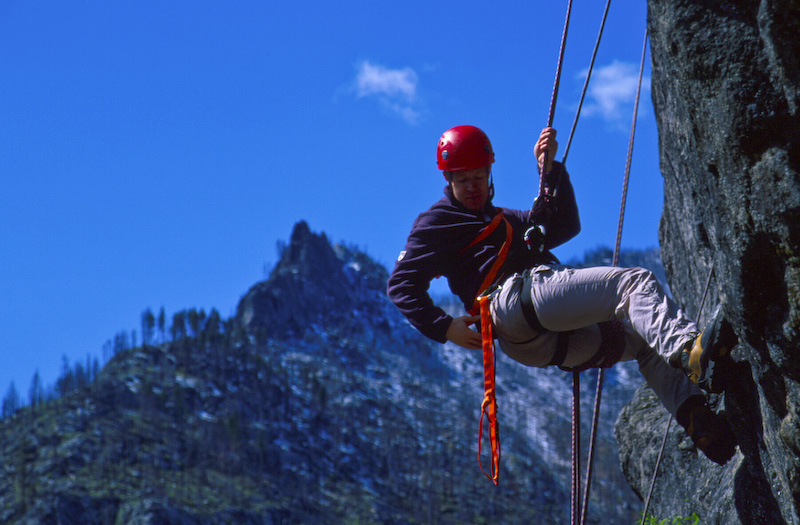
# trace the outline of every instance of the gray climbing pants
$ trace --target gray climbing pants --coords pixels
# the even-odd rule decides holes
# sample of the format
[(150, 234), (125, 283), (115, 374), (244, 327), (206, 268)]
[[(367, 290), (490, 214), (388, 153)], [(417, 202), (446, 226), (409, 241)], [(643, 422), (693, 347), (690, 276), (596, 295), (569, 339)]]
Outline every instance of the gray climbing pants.
[(491, 306), (494, 334), (504, 352), (513, 359), (529, 366), (544, 367), (551, 363), (557, 351), (559, 332), (569, 332), (568, 347), (562, 366), (577, 367), (589, 361), (597, 352), (602, 342), (601, 331), (597, 324), (615, 318), (622, 322), (625, 330), (622, 360), (636, 360), (644, 378), (673, 417), (682, 403), (689, 397), (703, 393), (683, 372), (670, 366), (666, 359), (698, 335), (697, 327), (665, 293), (651, 271), (641, 268), (600, 267), (576, 269), (560, 265), (541, 265), (530, 270), (530, 296), (538, 321), (545, 330), (536, 330), (525, 316), (520, 299), (525, 279), (523, 275), (516, 274), (505, 281), (493, 296)]

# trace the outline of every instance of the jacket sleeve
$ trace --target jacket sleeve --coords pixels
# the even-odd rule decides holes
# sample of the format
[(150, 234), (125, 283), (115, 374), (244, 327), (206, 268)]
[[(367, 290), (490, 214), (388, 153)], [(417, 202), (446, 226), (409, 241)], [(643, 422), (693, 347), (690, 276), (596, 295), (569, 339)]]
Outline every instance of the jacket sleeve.
[(431, 280), (440, 274), (439, 259), (443, 256), (425, 242), (425, 228), (419, 226), (419, 218), (409, 237), (405, 247), (398, 259), (388, 281), (387, 292), (390, 299), (416, 329), (426, 336), (440, 343), (446, 342), (446, 333), (453, 318), (434, 304), (428, 292)]
[(578, 209), (573, 187), (568, 173), (564, 165), (554, 160), (554, 169), (547, 175), (546, 184), (558, 184), (551, 216), (547, 220), (546, 216), (547, 212), (543, 206), (535, 206), (531, 212), (529, 220), (531, 224), (545, 224), (545, 249), (549, 250), (563, 244), (576, 236), (580, 232), (581, 227)]

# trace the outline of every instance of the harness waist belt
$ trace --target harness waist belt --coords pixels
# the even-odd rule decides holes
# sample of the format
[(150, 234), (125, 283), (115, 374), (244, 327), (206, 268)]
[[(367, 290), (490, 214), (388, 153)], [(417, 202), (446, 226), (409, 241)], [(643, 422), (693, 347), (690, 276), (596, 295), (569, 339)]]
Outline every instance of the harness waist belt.
[[(531, 294), (532, 288), (531, 270), (525, 273), (520, 294), (520, 303), (525, 318), (531, 328), (539, 334), (547, 332), (539, 320), (534, 307)], [(569, 332), (560, 332), (557, 339), (556, 350), (553, 357), (547, 366), (561, 366), (564, 362), (568, 351), (569, 337)]]

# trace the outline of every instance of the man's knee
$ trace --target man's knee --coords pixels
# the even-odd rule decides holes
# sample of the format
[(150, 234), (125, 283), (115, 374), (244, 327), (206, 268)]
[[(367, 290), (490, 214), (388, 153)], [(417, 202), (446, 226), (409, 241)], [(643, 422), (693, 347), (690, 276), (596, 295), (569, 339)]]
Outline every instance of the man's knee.
[(630, 286), (650, 291), (651, 290), (661, 294), (661, 285), (655, 275), (651, 270), (641, 267), (635, 267), (627, 269), (628, 278)]

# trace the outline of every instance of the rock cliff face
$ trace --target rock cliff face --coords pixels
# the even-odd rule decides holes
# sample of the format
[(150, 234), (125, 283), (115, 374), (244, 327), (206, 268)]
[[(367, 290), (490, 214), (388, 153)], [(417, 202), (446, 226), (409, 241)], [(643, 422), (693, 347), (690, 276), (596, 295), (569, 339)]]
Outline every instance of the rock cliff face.
[[(741, 341), (735, 352), (734, 385), (715, 401), (726, 412), (738, 439), (739, 453), (724, 467), (717, 467), (695, 452), (677, 427), (670, 433), (652, 504), (656, 515), (662, 517), (696, 511), (705, 523), (797, 523), (800, 507), (800, 360), (796, 357), (800, 344), (800, 53), (800, 3), (793, 0), (733, 1), (725, 2), (648, 0), (652, 60), (652, 93), (659, 130), (661, 166), (665, 188), (664, 210), (660, 230), (662, 255), (672, 291), (679, 303), (694, 317), (706, 318), (714, 304), (722, 301)], [(646, 495), (667, 415), (653, 404), (650, 393), (642, 389), (617, 422), (623, 468), (638, 494)], [(697, 311), (712, 266), (713, 275), (703, 313)]]

